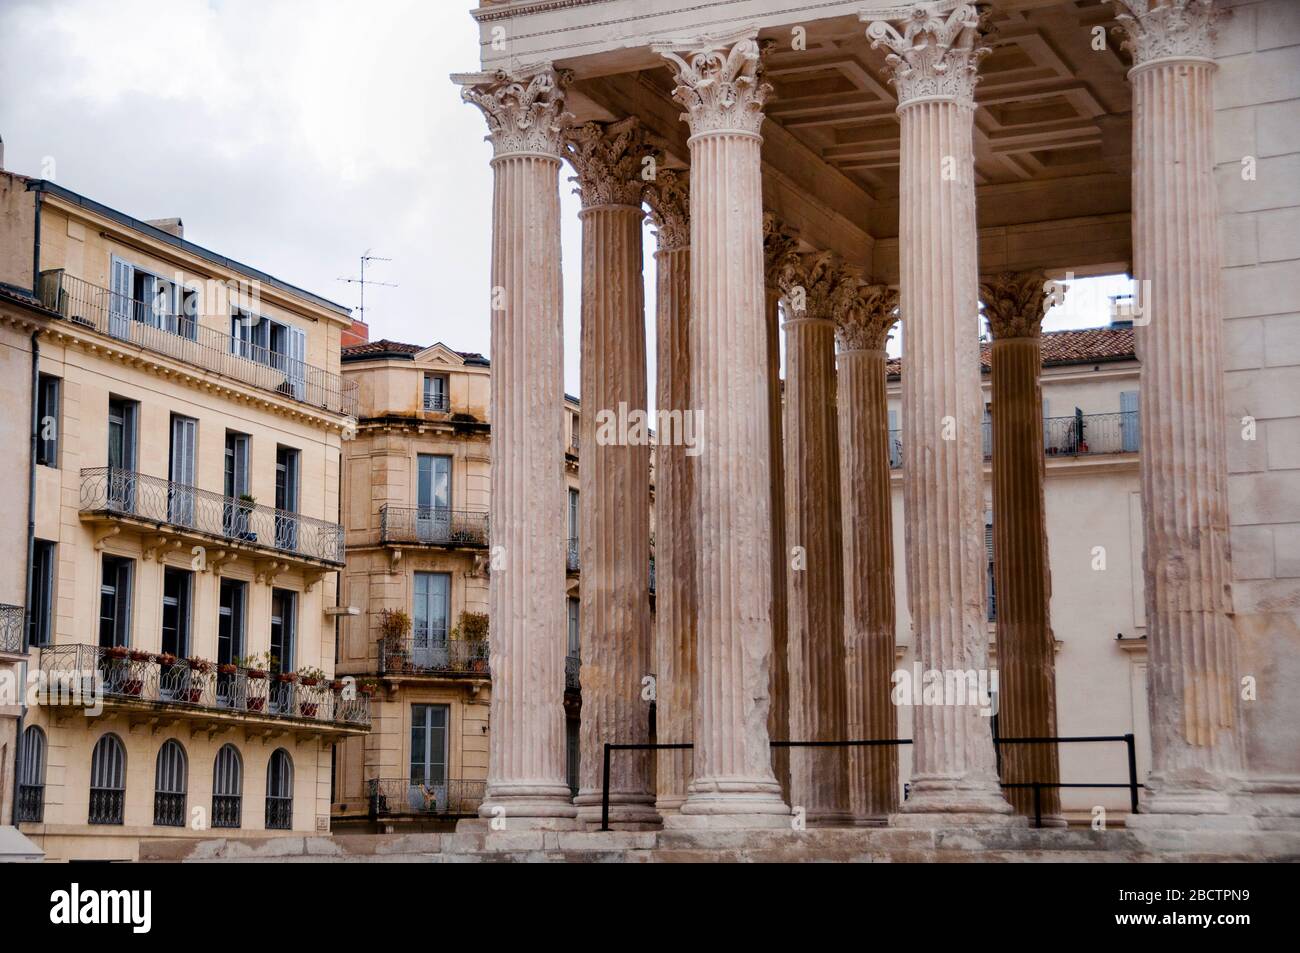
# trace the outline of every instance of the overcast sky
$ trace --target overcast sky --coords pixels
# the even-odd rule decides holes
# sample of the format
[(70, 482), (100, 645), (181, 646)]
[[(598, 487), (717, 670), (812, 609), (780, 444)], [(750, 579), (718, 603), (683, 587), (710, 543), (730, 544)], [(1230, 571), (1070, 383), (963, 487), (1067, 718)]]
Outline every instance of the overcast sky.
[[(140, 219), (182, 217), (186, 238), (345, 305), (358, 304), (358, 286), (337, 279), (356, 275), (363, 252), (394, 259), (373, 264), (367, 277), (399, 285), (367, 288), (367, 315), (372, 335), (425, 344), (440, 340), (457, 349), (489, 352), (488, 304), (491, 194), (490, 150), (481, 113), (461, 101), (448, 73), (477, 68), (477, 30), (463, 0), (0, 0), (0, 134), (5, 142), (5, 168), (46, 178)], [(566, 389), (578, 394), (579, 205), (566, 180), (561, 190), (565, 267)], [(647, 308), (653, 316), (653, 239), (647, 229)], [(1101, 323), (1103, 315), (1049, 319), (1049, 327)], [(653, 333), (648, 351), (653, 375)]]

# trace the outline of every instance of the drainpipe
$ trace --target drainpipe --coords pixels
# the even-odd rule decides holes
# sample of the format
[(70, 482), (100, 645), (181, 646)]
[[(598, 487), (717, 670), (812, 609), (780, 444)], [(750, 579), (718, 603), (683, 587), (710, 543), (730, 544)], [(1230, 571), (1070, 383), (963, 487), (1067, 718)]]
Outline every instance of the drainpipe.
[(19, 796), (19, 756), (21, 752), (26, 711), (27, 659), (31, 649), (27, 643), (31, 622), (33, 592), (32, 585), (32, 568), (34, 561), (35, 523), (36, 460), (39, 432), (39, 359), (40, 355), (39, 330), (31, 333), (31, 411), (29, 453), (26, 573), (23, 628), (19, 634), (24, 657), (20, 665), (19, 689), (22, 693), (15, 742), (15, 769), (13, 773), (13, 786), (10, 823), (17, 827), (17, 807)]

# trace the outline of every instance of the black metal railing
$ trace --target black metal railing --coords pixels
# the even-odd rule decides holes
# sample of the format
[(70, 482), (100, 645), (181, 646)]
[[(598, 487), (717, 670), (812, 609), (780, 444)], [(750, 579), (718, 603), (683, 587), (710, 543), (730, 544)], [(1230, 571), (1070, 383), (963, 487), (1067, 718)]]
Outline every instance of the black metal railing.
[(287, 797), (267, 795), (265, 806), (265, 828), (269, 830), (292, 830), (292, 797)]
[(656, 565), (654, 555), (649, 558), (649, 566), (648, 585), (650, 593), (653, 594), (656, 592)]
[[(41, 649), (40, 667), (48, 692), (86, 701), (93, 699), (97, 679), (106, 699), (160, 703), (187, 710), (252, 714), (268, 718), (291, 719), (347, 726), (370, 727), (369, 696), (361, 692), (349, 693), (337, 682), (310, 684), (277, 680), (275, 675), (239, 666), (209, 666), (207, 672), (183, 660), (169, 661), (148, 652), (107, 648), (85, 644), (52, 646)], [(63, 694), (75, 682), (76, 690)]]
[(90, 788), (88, 823), (95, 825), (119, 825), (124, 823), (124, 790), (112, 788)]
[[(1138, 452), (1140, 445), (1137, 412), (1087, 414), (1043, 419), (1045, 455), (1049, 457), (1068, 456), (1102, 455)], [(902, 431), (896, 429), (889, 431), (889, 452), (891, 469), (902, 468)], [(983, 421), (984, 460), (992, 460), (992, 433), (991, 422)]]
[[(42, 304), (70, 321), (122, 341), (170, 357), (263, 390), (336, 413), (356, 416), (358, 383), (272, 349), (201, 324), (197, 316), (169, 314), (150, 303), (134, 300), (68, 275), (60, 269), (41, 273), (40, 292)], [(217, 315), (214, 320), (230, 323), (233, 315)]]
[(580, 571), (580, 561), (579, 540), (575, 537), (570, 537), (567, 542), (566, 557), (566, 573), (576, 573)]
[(242, 803), (242, 797), (238, 795), (220, 795), (214, 794), (212, 798), (212, 828), (237, 828), (241, 827)]
[(485, 640), (449, 639), (445, 630), (432, 630), (422, 632), (418, 629), (411, 637), (396, 639), (380, 639), (379, 644), (379, 672), (383, 675), (450, 675), (477, 674), (486, 677), (489, 673), (489, 643)]
[[(1109, 743), (1119, 742), (1126, 744), (1128, 777), (1126, 782), (1069, 783), (1055, 782), (1029, 782), (1001, 783), (1002, 788), (1030, 788), (1034, 789), (1035, 827), (1042, 827), (1041, 790), (1050, 788), (1128, 789), (1130, 796), (1130, 809), (1133, 814), (1139, 813), (1139, 789), (1145, 786), (1137, 780), (1135, 736), (1131, 733), (1124, 735), (1096, 736), (1007, 738), (993, 737), (1000, 772), (1002, 745), (1016, 744)], [(602, 786), (602, 817), (601, 830), (609, 830), (609, 786), (612, 752), (619, 751), (693, 750), (693, 743), (605, 743), (603, 747)], [(913, 739), (856, 739), (850, 740), (808, 741), (769, 741), (771, 748), (782, 748), (884, 747), (913, 744)]]
[(16, 821), (21, 822), (41, 823), (43, 819), (44, 795), (44, 785), (19, 784), (17, 801), (15, 809)]
[(155, 792), (154, 813), (154, 826), (164, 826), (181, 827), (185, 826), (185, 807), (186, 797), (185, 793), (165, 792)]
[(372, 819), (384, 816), (476, 816), (485, 794), (486, 781), (457, 779), (429, 780), (402, 778), (395, 779), (371, 779), (367, 784), (370, 815)]
[(581, 664), (579, 655), (570, 654), (566, 656), (565, 663), (565, 692), (580, 692), (580, 672)]
[(436, 393), (427, 392), (423, 394), (423, 410), (446, 413), (450, 411), (450, 406), (449, 395)]
[(24, 634), (25, 612), (23, 607), (9, 604), (0, 604), (0, 652), (18, 654), (24, 651), (25, 643)]
[(344, 563), (344, 533), (339, 524), (203, 490), (188, 485), (116, 467), (83, 468), (80, 507), (82, 513), (119, 515), (171, 526), (223, 540), (339, 565)]
[(404, 543), (462, 547), (486, 547), (489, 539), (489, 517), (487, 509), (471, 510), (456, 510), (442, 507), (402, 506), (383, 504), (380, 509), (380, 534), (382, 543)]

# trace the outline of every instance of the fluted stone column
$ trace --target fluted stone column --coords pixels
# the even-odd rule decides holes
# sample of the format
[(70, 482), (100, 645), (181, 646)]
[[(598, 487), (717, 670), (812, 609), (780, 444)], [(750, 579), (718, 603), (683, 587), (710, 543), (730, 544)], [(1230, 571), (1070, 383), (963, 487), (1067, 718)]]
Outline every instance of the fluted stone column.
[[(835, 328), (833, 305), (838, 287), (851, 281), (831, 253), (787, 256), (780, 269), (781, 289), (789, 310), (786, 322), (785, 447), (787, 540), (793, 556), (787, 559), (790, 702), (791, 736), (800, 741), (846, 740), (847, 735), (845, 651), (843, 633), (843, 573), (835, 373)], [(844, 825), (850, 821), (846, 748), (840, 747), (791, 749), (791, 808), (804, 808), (809, 825)]]
[[(897, 737), (897, 710), (891, 700), (892, 678), (895, 667), (895, 584), (885, 347), (890, 329), (897, 320), (898, 292), (883, 285), (866, 285), (853, 290), (852, 300), (837, 312), (839, 426), (845, 610), (844, 618), (847, 732), (854, 739), (891, 739)], [(848, 756), (850, 808), (856, 825), (882, 825), (898, 808), (898, 750), (896, 746), (850, 748)]]
[[(1055, 642), (1050, 622), (1051, 583), (1044, 504), (1044, 458), (1041, 385), (1041, 325), (1046, 297), (1045, 278), (1041, 271), (998, 274), (980, 285), (991, 335), (993, 535), (1000, 734), (1005, 738), (1057, 737), (1055, 670)], [(1060, 782), (1058, 747), (1054, 744), (1004, 744), (1001, 761), (1003, 781), (1012, 784)], [(1040, 788), (1038, 808), (1047, 826), (1064, 826), (1058, 787)], [(1021, 816), (1036, 814), (1032, 788), (1007, 788), (1006, 796)]]
[(1122, 0), (1115, 5), (1136, 63), (1129, 74), (1133, 92), (1133, 256), (1142, 313), (1135, 337), (1141, 368), (1139, 415), (1143, 444), (1140, 459), (1152, 762), (1145, 810), (1156, 816), (1134, 818), (1137, 823), (1175, 825), (1195, 822), (1186, 815), (1238, 812), (1231, 799), (1242, 769), (1236, 638), (1232, 617), (1223, 376), (1220, 322), (1220, 270), (1213, 158), (1213, 4), (1207, 0), (1173, 0), (1152, 10), (1146, 0)]
[[(635, 118), (607, 125), (588, 123), (570, 130), (565, 153), (575, 170), (581, 198), (582, 246), (581, 369), (582, 390), (579, 536), (581, 541), (580, 632), (582, 675), (581, 761), (579, 791), (574, 801), (580, 822), (599, 825), (602, 813), (603, 753), (605, 743), (646, 743), (649, 739), (648, 704), (642, 697), (642, 679), (650, 672), (651, 648), (648, 565), (650, 548), (648, 435), (622, 434), (617, 422), (647, 405), (642, 233), (642, 159), (653, 151)], [(620, 752), (612, 757), (609, 784), (609, 823), (620, 827), (658, 824), (648, 752)]]
[(561, 136), (569, 118), (563, 110), (567, 74), (544, 69), (520, 77), (501, 72), (456, 75), (463, 97), (484, 112), (494, 150), (490, 409), (493, 429), (490, 605), (492, 682), (490, 751), (486, 793), (479, 815), (505, 824), (505, 829), (576, 826), (565, 770), (564, 661), (566, 651), (563, 526), (565, 518), (563, 450), (563, 371), (558, 172), (561, 164)]
[[(695, 507), (694, 480), (695, 458), (687, 454), (687, 447), (660, 439), (656, 452), (656, 560), (657, 586), (655, 628), (657, 691), (656, 725), (658, 738), (664, 742), (689, 743), (693, 736), (692, 704), (696, 674), (696, 632), (698, 605), (695, 574), (698, 516)], [(689, 173), (661, 169), (645, 189), (651, 220), (657, 229), (656, 271), (657, 275), (657, 407), (660, 414), (694, 413), (691, 385), (691, 353)], [(678, 812), (686, 797), (692, 763), (691, 751), (658, 752), (656, 808), (662, 816)]]
[[(785, 481), (783, 404), (780, 339), (781, 311), (779, 279), (780, 263), (798, 248), (798, 238), (773, 213), (765, 212), (763, 217), (765, 294), (768, 368), (768, 409), (771, 438), (772, 570), (773, 642), (769, 733), (774, 740), (790, 739), (789, 706), (787, 569), (789, 557), (786, 539)], [(790, 794), (790, 749), (776, 746), (772, 750), (774, 771), (782, 789), (783, 798), (789, 803)]]
[(684, 106), (691, 133), (691, 297), (697, 335), (693, 335), (692, 384), (704, 424), (705, 444), (697, 469), (700, 524), (697, 576), (700, 607), (697, 634), (698, 683), (695, 702), (694, 775), (680, 813), (665, 820), (673, 826), (786, 826), (790, 820), (772, 769), (767, 730), (772, 642), (771, 583), (770, 429), (765, 409), (768, 392), (764, 318), (760, 159), (762, 108), (771, 88), (761, 78), (760, 51), (755, 40), (741, 40), (729, 48), (708, 47), (683, 57), (664, 49), (677, 74), (674, 96)]
[[(984, 600), (982, 409), (978, 346), (977, 255), (972, 134), (977, 63), (984, 50), (976, 48), (978, 17), (972, 4), (962, 4), (946, 15), (935, 15), (930, 5), (917, 5), (898, 30), (883, 20), (870, 24), (868, 36), (891, 51), (886, 59), (899, 93), (901, 311), (907, 323), (902, 424), (908, 594), (918, 660), (923, 670), (938, 670), (957, 684), (956, 673), (986, 673), (989, 665)], [(999, 788), (987, 710), (974, 703), (973, 689), (936, 704), (918, 703), (913, 711), (913, 765), (911, 793), (894, 822), (917, 826), (987, 825), (1017, 821)]]

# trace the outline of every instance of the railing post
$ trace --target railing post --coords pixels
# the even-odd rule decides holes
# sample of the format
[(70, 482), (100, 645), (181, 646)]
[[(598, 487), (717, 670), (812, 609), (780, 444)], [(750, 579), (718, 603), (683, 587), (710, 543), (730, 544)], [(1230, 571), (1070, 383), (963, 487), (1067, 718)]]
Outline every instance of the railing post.
[(1129, 783), (1131, 810), (1133, 814), (1139, 814), (1139, 804), (1137, 774), (1135, 747), (1135, 735), (1127, 732), (1124, 736), (1126, 745), (1129, 774)]
[(609, 831), (609, 788), (611, 747), (611, 743), (605, 743), (603, 751), (602, 799), (601, 831)]

